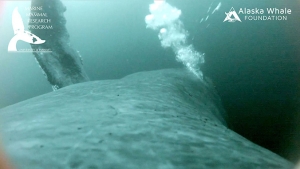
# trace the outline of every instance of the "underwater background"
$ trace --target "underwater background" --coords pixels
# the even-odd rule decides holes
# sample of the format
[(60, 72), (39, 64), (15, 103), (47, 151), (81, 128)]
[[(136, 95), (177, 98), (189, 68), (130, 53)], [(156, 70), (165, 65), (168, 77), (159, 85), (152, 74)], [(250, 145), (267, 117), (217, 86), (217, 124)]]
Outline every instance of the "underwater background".
[[(299, 1), (276, 1), (268, 0), (263, 2), (258, 0), (243, 2), (236, 0), (221, 1), (195, 0), (168, 0), (167, 2), (181, 10), (182, 14), (181, 19), (185, 28), (189, 33), (188, 42), (194, 45), (197, 51), (205, 53), (205, 63), (201, 66), (204, 76), (211, 78), (228, 114), (228, 124), (233, 130), (252, 141), (267, 148), (292, 161), (296, 161), (299, 157), (297, 153), (300, 146), (297, 130), (299, 117), (299, 89), (300, 57), (299, 52), (300, 20)], [(117, 79), (136, 72), (169, 68), (179, 68), (184, 66), (177, 61), (172, 50), (162, 48), (156, 32), (146, 28), (145, 17), (149, 12), (149, 4), (154, 1), (126, 0), (106, 0), (92, 1), (67, 0), (63, 1), (67, 8), (65, 15), (72, 46), (79, 51), (83, 58), (84, 67), (91, 80)], [(0, 108), (43, 94), (52, 92), (52, 88), (36, 63), (32, 54), (28, 53), (21, 55), (7, 52), (7, 45), (13, 34), (11, 27), (11, 13), (16, 6), (29, 6), (31, 1), (1, 1), (2, 6), (0, 24)], [(238, 9), (243, 7), (252, 8), (265, 8), (269, 7), (284, 8), (290, 8), (292, 12), (287, 21), (250, 21), (238, 23), (228, 23), (223, 21), (231, 7)], [(207, 13), (209, 7), (214, 8), (221, 2), (221, 8), (213, 14)], [(18, 46), (30, 45), (19, 41)], [(209, 14), (209, 18), (201, 23), (202, 18), (206, 18)]]

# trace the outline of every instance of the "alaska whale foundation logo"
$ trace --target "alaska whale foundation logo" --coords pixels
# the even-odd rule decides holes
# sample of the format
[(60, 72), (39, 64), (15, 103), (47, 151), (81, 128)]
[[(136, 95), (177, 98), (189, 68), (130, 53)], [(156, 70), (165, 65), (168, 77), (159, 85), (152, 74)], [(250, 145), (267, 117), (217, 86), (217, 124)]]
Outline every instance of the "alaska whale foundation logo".
[(232, 7), (228, 13), (225, 12), (226, 16), (226, 17), (223, 22), (228, 21), (229, 22), (233, 22), (237, 21), (241, 22), (240, 18), (239, 17), (233, 7)]
[[(237, 13), (233, 7), (232, 7), (227, 14), (225, 11), (226, 16), (223, 22), (230, 22), (232, 23), (237, 21), (242, 22), (242, 20), (245, 21), (284, 21), (288, 20), (288, 16), (292, 14), (292, 10), (288, 8), (264, 8), (266, 9), (260, 8), (239, 8), (238, 12)], [(242, 19), (239, 18), (241, 17)]]

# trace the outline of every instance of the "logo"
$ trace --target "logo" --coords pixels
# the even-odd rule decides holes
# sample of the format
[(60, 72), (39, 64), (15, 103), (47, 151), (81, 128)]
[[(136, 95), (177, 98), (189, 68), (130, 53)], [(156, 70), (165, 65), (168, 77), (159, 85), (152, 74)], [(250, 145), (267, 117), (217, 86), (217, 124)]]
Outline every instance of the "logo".
[(12, 24), (14, 32), (14, 36), (10, 41), (8, 47), (8, 51), (10, 52), (14, 52), (18, 51), (16, 47), (18, 41), (21, 40), (28, 43), (33, 44), (42, 44), (47, 41), (41, 39), (37, 36), (28, 31), (26, 31), (24, 30), (24, 26), (22, 18), (18, 11), (18, 8), (16, 7), (13, 12), (12, 17)]
[(240, 18), (239, 17), (233, 7), (232, 7), (228, 13), (225, 12), (226, 16), (226, 17), (223, 22), (227, 21), (230, 22), (234, 22), (238, 21), (241, 22)]
[(223, 22), (235, 22), (237, 21), (242, 22), (240, 18), (241, 16), (244, 22), (245, 21), (286, 21), (288, 20), (288, 16), (292, 14), (292, 10), (289, 8), (264, 8), (259, 8), (257, 7), (253, 8), (249, 8), (243, 7), (245, 8), (239, 8), (238, 12), (236, 12), (233, 6), (227, 14), (225, 11), (226, 17)]

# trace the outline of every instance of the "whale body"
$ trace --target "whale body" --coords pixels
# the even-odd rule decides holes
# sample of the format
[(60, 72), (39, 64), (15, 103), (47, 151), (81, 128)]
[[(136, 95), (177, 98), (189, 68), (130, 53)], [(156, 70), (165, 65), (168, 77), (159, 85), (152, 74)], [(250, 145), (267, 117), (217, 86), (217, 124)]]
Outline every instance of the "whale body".
[(206, 80), (200, 80), (186, 70), (176, 69), (162, 70), (136, 73), (117, 80), (108, 80), (87, 82), (71, 85), (58, 90), (5, 108), (0, 111), (0, 124), (1, 134), (6, 152), (18, 169), (48, 169), (55, 168), (59, 169), (74, 168), (95, 168), (110, 169), (114, 168), (131, 169), (197, 169), (201, 168), (210, 169), (236, 169), (247, 168), (264, 169), (268, 168), (277, 169), (292, 168), (292, 164), (286, 160), (266, 149), (251, 142), (228, 128), (226, 122), (226, 114), (222, 107), (220, 99), (216, 93), (212, 84)]

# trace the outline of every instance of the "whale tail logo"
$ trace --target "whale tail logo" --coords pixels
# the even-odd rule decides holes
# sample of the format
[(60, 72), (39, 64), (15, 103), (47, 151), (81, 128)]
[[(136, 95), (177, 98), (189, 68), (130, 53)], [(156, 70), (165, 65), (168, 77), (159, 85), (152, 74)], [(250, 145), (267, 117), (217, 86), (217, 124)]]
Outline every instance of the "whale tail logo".
[(236, 12), (233, 7), (232, 7), (228, 13), (225, 12), (226, 16), (226, 17), (223, 22), (227, 21), (230, 22), (236, 22), (237, 21), (242, 22)]
[(46, 41), (41, 39), (37, 36), (28, 31), (26, 31), (24, 30), (24, 26), (21, 15), (19, 14), (18, 9), (17, 7), (16, 7), (13, 12), (12, 17), (12, 24), (14, 32), (14, 36), (10, 41), (8, 47), (8, 51), (17, 51), (16, 45), (19, 40), (32, 44), (42, 44)]

